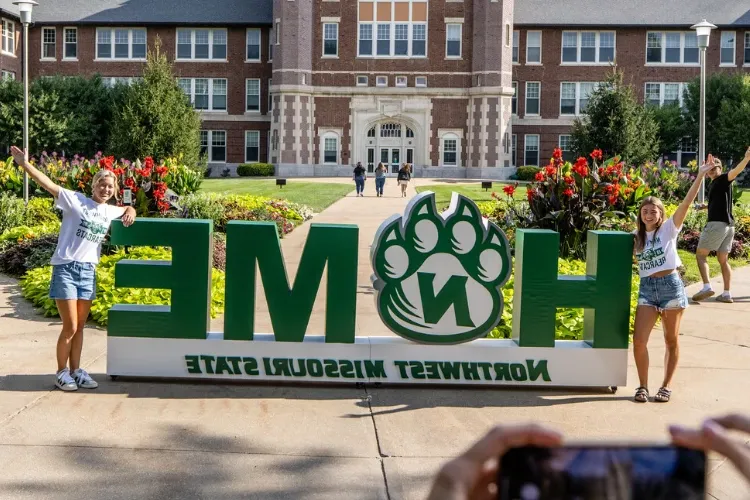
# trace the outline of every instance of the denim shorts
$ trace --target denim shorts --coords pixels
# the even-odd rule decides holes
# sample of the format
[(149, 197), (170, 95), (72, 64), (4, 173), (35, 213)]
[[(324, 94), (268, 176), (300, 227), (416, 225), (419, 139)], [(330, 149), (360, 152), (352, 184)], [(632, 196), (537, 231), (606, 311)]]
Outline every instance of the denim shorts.
[(640, 283), (638, 301), (639, 306), (645, 305), (654, 307), (661, 311), (671, 309), (684, 309), (688, 307), (688, 301), (682, 280), (676, 272), (666, 276), (660, 277), (647, 277), (641, 278)]
[(53, 266), (52, 278), (50, 285), (49, 297), (53, 299), (72, 300), (94, 300), (96, 296), (96, 266), (91, 263), (72, 262), (65, 264)]

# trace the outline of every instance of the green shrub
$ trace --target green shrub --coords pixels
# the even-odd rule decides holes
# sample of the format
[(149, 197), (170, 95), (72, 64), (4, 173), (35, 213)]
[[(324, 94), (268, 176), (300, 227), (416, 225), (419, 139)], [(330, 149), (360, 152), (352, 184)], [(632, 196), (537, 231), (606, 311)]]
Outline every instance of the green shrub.
[(178, 164), (173, 160), (168, 160), (164, 163), (170, 168), (165, 178), (166, 183), (177, 195), (182, 196), (194, 193), (199, 190), (203, 180), (203, 176), (202, 172), (189, 168), (184, 165)]
[(46, 225), (55, 226), (59, 225), (61, 212), (57, 211), (54, 206), (54, 199), (47, 197), (32, 197), (26, 207), (25, 220), (26, 225), (33, 226), (42, 226)]
[(237, 174), (242, 177), (249, 176), (263, 176), (268, 177), (273, 176), (275, 171), (273, 164), (261, 163), (253, 163), (249, 164), (240, 164), (237, 169)]
[(49, 234), (55, 234), (59, 233), (60, 225), (60, 221), (54, 223), (32, 226), (17, 226), (7, 230), (0, 234), (0, 244), (9, 241), (17, 243), (44, 235)]
[(13, 227), (22, 225), (25, 220), (25, 209), (23, 200), (12, 194), (6, 193), (2, 193), (0, 196), (0, 234)]
[(224, 207), (222, 203), (222, 195), (211, 193), (203, 193), (199, 192), (182, 197), (180, 201), (181, 210), (178, 215), (180, 218), (195, 219), (209, 219), (213, 221), (216, 228), (220, 227), (224, 218)]
[(4, 250), (0, 255), (0, 272), (13, 276), (21, 276), (28, 270), (48, 265), (57, 243), (57, 234), (52, 234), (25, 240)]
[[(114, 274), (115, 264), (121, 259), (162, 260), (171, 260), (170, 250), (139, 247), (131, 249), (128, 255), (121, 250), (110, 256), (102, 257), (100, 264), (97, 268), (97, 296), (92, 305), (91, 318), (101, 325), (106, 325), (108, 312), (112, 306), (119, 303), (132, 304), (169, 305), (171, 292), (163, 289), (114, 288)], [(22, 295), (36, 306), (41, 308), (45, 316), (55, 316), (59, 314), (54, 301), (48, 297), (52, 269), (50, 265), (27, 272), (20, 281)], [(212, 318), (224, 312), (224, 288), (225, 276), (222, 271), (212, 270), (211, 313)]]
[(529, 181), (533, 181), (535, 176), (537, 172), (541, 171), (541, 168), (533, 166), (522, 166), (517, 169), (516, 173), (516, 177), (518, 180)]

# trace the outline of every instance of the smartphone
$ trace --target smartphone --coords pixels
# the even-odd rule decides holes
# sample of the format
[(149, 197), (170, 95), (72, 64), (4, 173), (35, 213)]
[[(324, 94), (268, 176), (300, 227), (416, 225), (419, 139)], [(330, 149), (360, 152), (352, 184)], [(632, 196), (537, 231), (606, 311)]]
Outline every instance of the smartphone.
[(706, 472), (706, 457), (705, 452), (667, 445), (597, 445), (577, 445), (554, 448), (524, 447), (511, 449), (501, 457), (497, 485), (499, 500), (588, 500), (598, 499), (619, 500), (694, 500), (703, 500), (705, 496)]

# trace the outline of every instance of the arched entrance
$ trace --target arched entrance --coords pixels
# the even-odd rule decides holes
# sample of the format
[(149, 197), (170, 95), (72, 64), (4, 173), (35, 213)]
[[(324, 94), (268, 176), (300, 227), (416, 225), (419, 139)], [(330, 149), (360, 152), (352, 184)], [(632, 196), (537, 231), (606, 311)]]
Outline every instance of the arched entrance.
[(407, 125), (394, 121), (384, 121), (372, 125), (367, 131), (365, 145), (365, 157), (367, 161), (367, 172), (373, 173), (379, 162), (387, 165), (389, 175), (396, 175), (402, 163), (414, 164), (416, 144), (414, 130)]

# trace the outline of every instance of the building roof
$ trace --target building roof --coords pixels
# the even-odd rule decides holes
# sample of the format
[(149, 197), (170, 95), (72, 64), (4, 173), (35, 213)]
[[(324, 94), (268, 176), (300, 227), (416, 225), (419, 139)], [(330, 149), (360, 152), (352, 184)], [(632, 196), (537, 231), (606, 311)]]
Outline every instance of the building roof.
[(0, 15), (9, 15), (16, 18), (19, 18), (19, 11), (17, 6), (13, 5), (13, 0), (0, 0)]
[[(33, 23), (78, 24), (149, 24), (192, 25), (273, 24), (273, 0), (36, 0), (40, 3), (33, 11)], [(0, 0), (0, 9), (4, 3), (11, 3), (11, 0)]]
[(661, 26), (688, 28), (704, 19), (720, 27), (734, 26), (739, 27), (750, 27), (750, 3), (746, 0), (515, 0), (514, 13), (514, 23), (518, 25), (559, 26)]

